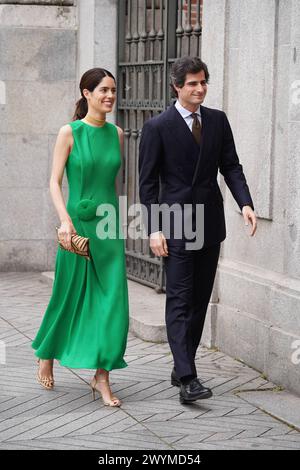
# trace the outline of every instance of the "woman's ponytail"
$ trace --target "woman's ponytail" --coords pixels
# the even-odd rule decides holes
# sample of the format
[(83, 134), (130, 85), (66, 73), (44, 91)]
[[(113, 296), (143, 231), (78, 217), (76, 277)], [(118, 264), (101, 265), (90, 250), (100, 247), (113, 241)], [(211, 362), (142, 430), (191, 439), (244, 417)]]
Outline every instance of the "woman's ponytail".
[(72, 119), (73, 121), (82, 119), (86, 116), (88, 109), (87, 101), (85, 97), (84, 96), (80, 98), (76, 103), (75, 111)]

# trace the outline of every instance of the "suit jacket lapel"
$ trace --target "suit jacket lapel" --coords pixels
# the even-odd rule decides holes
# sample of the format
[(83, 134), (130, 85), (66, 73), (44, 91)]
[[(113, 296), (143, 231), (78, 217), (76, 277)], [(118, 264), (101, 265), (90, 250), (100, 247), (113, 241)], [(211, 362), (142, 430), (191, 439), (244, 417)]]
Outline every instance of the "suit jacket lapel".
[[(199, 148), (191, 132), (186, 123), (174, 105), (168, 109), (168, 115), (166, 120), (166, 124), (174, 136), (184, 153), (187, 153), (187, 150), (192, 149), (192, 152), (195, 159), (198, 157)], [(191, 155), (188, 156), (191, 158)]]
[(166, 113), (166, 124), (172, 133), (178, 144), (182, 150), (183, 155), (187, 155), (186, 162), (194, 166), (192, 169), (193, 174), (192, 181), (193, 186), (196, 182), (198, 177), (209, 155), (209, 148), (213, 140), (213, 120), (207, 107), (200, 106), (201, 112), (201, 122), (202, 130), (200, 146), (198, 146), (190, 130), (182, 117), (173, 104), (168, 109)]

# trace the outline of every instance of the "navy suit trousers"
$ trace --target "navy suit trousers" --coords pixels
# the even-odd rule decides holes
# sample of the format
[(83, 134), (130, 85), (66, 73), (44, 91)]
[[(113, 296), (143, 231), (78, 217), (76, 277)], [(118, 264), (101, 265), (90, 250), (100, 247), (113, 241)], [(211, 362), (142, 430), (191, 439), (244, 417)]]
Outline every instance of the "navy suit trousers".
[(166, 275), (166, 311), (165, 309), (167, 333), (168, 339), (173, 356), (175, 369), (178, 377), (181, 378), (188, 375), (197, 376), (195, 361), (196, 352), (200, 342), (205, 320), (206, 313), (213, 287), (220, 251), (220, 243), (197, 250), (186, 250), (184, 245), (168, 245), (169, 256), (164, 259)]

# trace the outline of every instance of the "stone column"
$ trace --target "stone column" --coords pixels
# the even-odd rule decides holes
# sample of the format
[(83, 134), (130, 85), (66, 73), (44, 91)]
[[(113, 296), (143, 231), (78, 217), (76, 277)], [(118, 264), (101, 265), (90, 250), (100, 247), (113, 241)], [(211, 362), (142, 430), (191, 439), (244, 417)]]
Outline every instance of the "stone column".
[[(210, 78), (207, 96), (204, 105), (210, 107), (220, 109), (224, 109), (224, 77), (225, 55), (225, 40), (226, 14), (227, 0), (216, 0), (213, 2), (204, 1), (203, 9), (202, 24), (201, 59), (208, 65), (208, 69), (210, 74)], [(218, 276), (216, 276), (209, 306), (207, 312), (204, 329), (201, 342), (208, 347), (216, 347), (217, 312), (217, 307), (219, 299), (218, 290)], [(221, 245), (220, 257), (222, 257), (223, 246)], [(219, 178), (221, 190), (223, 185)]]
[(299, 155), (300, 151), (300, 70), (299, 61), (300, 39), (300, 3), (296, 0), (251, 0), (228, 0), (224, 2), (204, 2), (202, 56), (212, 75), (206, 103), (209, 106), (223, 109), (227, 114), (233, 130), (237, 151), (244, 169), (253, 198), (259, 224), (255, 238), (250, 238), (237, 205), (222, 181), (221, 185), (224, 197), (227, 226), (227, 238), (223, 244), (216, 285), (219, 300), (214, 322), (210, 322), (210, 339), (220, 349), (265, 373), (269, 379), (296, 392), (300, 392), (299, 356), (300, 342), (299, 314), (300, 310), (300, 237), (299, 233), (300, 201), (299, 181), (300, 177)]
[(0, 68), (1, 72), (0, 83), (0, 210), (1, 214), (0, 231), (0, 270), (45, 270), (53, 268), (53, 264), (56, 247), (54, 242), (56, 217), (49, 193), (49, 181), (53, 147), (59, 127), (70, 121), (74, 107), (75, 97), (77, 24), (76, 23), (76, 8), (72, 6), (58, 6), (56, 2), (18, 2), (6, 4), (0, 1)]

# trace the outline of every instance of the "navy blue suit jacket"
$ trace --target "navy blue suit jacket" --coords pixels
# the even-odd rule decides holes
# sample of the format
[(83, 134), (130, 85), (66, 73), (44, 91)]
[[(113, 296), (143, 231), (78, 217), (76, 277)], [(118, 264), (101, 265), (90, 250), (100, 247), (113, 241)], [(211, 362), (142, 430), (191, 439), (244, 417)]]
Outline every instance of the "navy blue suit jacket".
[[(222, 194), (218, 185), (217, 176), (219, 170), (224, 177), (225, 181), (241, 210), (244, 205), (250, 205), (253, 209), (253, 204), (242, 166), (239, 162), (230, 125), (227, 118), (226, 114), (222, 111), (201, 106), (201, 112), (202, 130), (200, 147), (196, 142), (186, 123), (173, 104), (168, 109), (159, 115), (152, 118), (145, 123), (142, 132), (139, 150), (139, 188), (140, 202), (147, 208), (148, 234), (162, 229), (161, 220), (158, 225), (150, 219), (151, 204), (190, 204), (194, 206), (198, 204), (204, 204), (204, 246), (209, 246), (223, 241), (226, 236), (225, 220)], [(174, 240), (171, 235), (168, 242), (177, 244), (184, 242), (184, 237), (180, 240)]]

